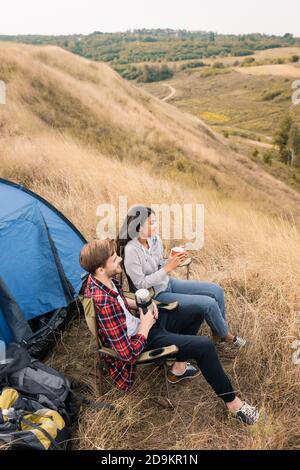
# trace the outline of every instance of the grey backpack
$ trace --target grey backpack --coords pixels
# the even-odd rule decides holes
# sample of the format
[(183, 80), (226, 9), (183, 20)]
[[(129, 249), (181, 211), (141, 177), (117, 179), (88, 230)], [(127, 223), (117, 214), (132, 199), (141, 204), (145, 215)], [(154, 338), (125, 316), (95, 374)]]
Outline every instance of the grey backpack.
[(76, 419), (78, 411), (78, 403), (71, 389), (71, 385), (68, 379), (62, 374), (43, 363), (31, 357), (25, 349), (16, 344), (10, 344), (7, 349), (7, 359), (5, 364), (0, 364), (0, 389), (7, 387), (11, 387), (22, 393), (22, 395), (29, 397), (47, 408), (57, 411), (62, 415), (67, 425), (72, 424)]

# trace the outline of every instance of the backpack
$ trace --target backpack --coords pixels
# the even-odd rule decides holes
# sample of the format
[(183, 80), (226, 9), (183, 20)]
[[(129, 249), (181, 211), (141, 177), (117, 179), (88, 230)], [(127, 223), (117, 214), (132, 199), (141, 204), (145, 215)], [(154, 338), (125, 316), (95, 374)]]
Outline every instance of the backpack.
[(79, 408), (79, 404), (74, 394), (71, 389), (71, 385), (68, 379), (62, 374), (36, 359), (32, 358), (26, 350), (17, 344), (10, 344), (7, 349), (7, 359), (5, 364), (0, 364), (0, 390), (6, 387), (10, 387), (20, 392), (23, 396), (31, 399), (37, 402), (41, 405), (57, 412), (62, 416), (67, 426), (72, 425), (77, 419)]
[(12, 388), (4, 388), (0, 396), (0, 442), (8, 445), (11, 450), (65, 450), (69, 436), (69, 432), (64, 420), (58, 412), (44, 407), (39, 403), (27, 397), (22, 396), (18, 391)]

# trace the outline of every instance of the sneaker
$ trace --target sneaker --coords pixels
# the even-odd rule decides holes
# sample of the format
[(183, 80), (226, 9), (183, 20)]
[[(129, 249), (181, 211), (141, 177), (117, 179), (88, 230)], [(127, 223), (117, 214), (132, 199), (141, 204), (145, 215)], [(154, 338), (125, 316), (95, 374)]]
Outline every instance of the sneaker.
[(238, 348), (241, 348), (245, 346), (246, 344), (246, 340), (238, 336), (235, 336), (233, 340), (233, 345)]
[(248, 425), (252, 425), (256, 423), (259, 419), (259, 412), (256, 407), (254, 407), (244, 402), (240, 409), (234, 412), (230, 412), (233, 413), (237, 420)]
[(191, 379), (200, 375), (200, 371), (199, 368), (189, 363), (186, 364), (186, 369), (184, 373), (180, 375), (178, 375), (169, 370), (167, 375), (167, 379), (169, 383), (175, 384), (185, 379)]

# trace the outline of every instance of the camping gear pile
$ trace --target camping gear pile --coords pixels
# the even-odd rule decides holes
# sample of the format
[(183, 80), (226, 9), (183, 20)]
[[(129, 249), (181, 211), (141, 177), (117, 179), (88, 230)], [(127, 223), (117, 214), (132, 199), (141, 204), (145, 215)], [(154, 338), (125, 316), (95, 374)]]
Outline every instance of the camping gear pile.
[(11, 449), (50, 450), (62, 450), (66, 449), (72, 426), (76, 422), (79, 409), (79, 402), (71, 388), (69, 380), (61, 374), (38, 360), (31, 357), (25, 349), (16, 344), (10, 344), (7, 349), (6, 359), (1, 361), (0, 368), (0, 442), (9, 444)]

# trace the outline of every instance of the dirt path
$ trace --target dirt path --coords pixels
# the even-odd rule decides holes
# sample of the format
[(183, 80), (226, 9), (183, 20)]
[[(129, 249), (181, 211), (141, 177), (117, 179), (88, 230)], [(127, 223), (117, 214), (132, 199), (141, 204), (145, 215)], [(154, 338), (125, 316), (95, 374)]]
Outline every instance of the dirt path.
[(176, 89), (170, 85), (168, 84), (164, 84), (160, 85), (168, 88), (169, 88), (170, 93), (165, 97), (161, 99), (163, 100), (161, 101), (166, 101), (170, 99), (174, 96), (175, 96), (176, 92)]
[[(244, 133), (246, 133), (248, 132), (252, 134), (270, 141), (271, 143), (273, 139), (271, 136), (268, 136), (262, 133), (260, 133), (256, 131), (248, 131), (244, 129), (238, 127), (232, 126), (226, 126), (226, 128), (225, 129), (229, 131), (236, 131)], [(237, 136), (242, 138), (244, 138), (241, 136)], [(248, 140), (252, 140), (254, 139), (250, 139)], [(247, 139), (246, 137), (245, 139)]]
[(237, 136), (231, 136), (231, 138), (234, 137), (236, 141), (243, 143), (247, 143), (252, 145), (268, 149), (272, 149), (273, 147), (273, 145), (271, 144), (258, 141), (250, 139)]

